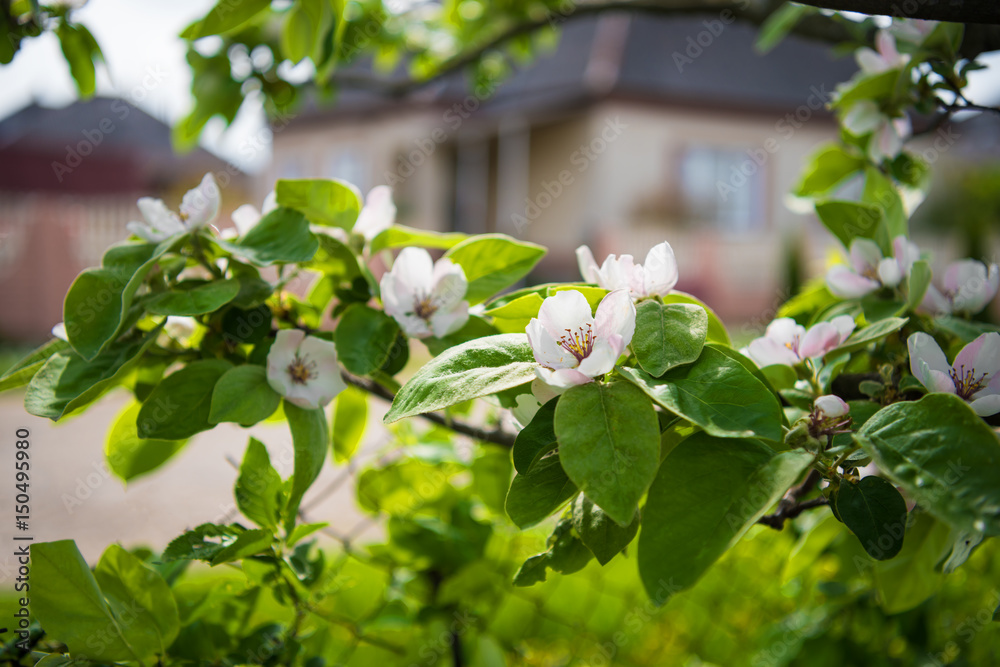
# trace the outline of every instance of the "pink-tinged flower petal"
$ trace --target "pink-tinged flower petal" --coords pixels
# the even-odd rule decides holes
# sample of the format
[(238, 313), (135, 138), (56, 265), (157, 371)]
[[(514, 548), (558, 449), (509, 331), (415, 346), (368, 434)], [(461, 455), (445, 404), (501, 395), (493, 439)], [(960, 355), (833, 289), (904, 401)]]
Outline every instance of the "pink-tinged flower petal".
[(391, 271), (384, 274), (380, 281), (380, 293), (385, 312), (391, 316), (396, 317), (412, 311), (415, 299), (415, 295), (410, 286), (404, 282), (399, 280)]
[(903, 147), (903, 138), (896, 125), (891, 122), (884, 122), (876, 131), (869, 144), (868, 152), (873, 161), (880, 162), (885, 158), (894, 158), (900, 153)]
[(954, 311), (974, 314), (979, 312), (995, 297), (997, 290), (997, 282), (1000, 277), (997, 273), (996, 265), (991, 265), (989, 269), (983, 263), (976, 260), (966, 259), (951, 264), (946, 271), (943, 282), (945, 288), (951, 295), (952, 307)]
[(578, 361), (574, 355), (560, 345), (557, 340), (544, 326), (538, 318), (532, 318), (526, 329), (529, 344), (532, 349), (535, 360), (541, 365), (553, 369), (577, 367)]
[(832, 294), (840, 298), (850, 299), (864, 296), (878, 289), (879, 283), (860, 275), (845, 265), (838, 265), (831, 268), (826, 275), (827, 287)]
[(779, 318), (772, 321), (766, 329), (764, 337), (775, 341), (783, 346), (787, 343), (794, 343), (804, 337), (806, 331), (804, 327), (800, 325), (792, 318)]
[(679, 278), (678, 268), (674, 252), (668, 242), (662, 242), (649, 250), (643, 264), (644, 278), (644, 291), (647, 296), (666, 295), (673, 289)]
[(581, 292), (574, 290), (563, 290), (544, 300), (539, 310), (538, 319), (554, 339), (558, 340), (569, 332), (575, 332), (581, 328), (586, 329), (588, 325), (594, 327), (594, 319), (591, 314), (591, 308), (588, 302)]
[(616, 334), (622, 337), (623, 347), (629, 345), (635, 332), (636, 309), (629, 294), (626, 290), (615, 290), (606, 295), (598, 306), (595, 319), (595, 337), (599, 340), (606, 339)]
[(420, 339), (430, 337), (433, 335), (429, 322), (412, 313), (391, 314), (398, 324), (406, 336)]
[(881, 251), (877, 243), (870, 239), (859, 237), (854, 239), (851, 243), (849, 252), (852, 266), (856, 272), (863, 275), (874, 272), (883, 258)]
[(354, 232), (363, 236), (366, 240), (370, 241), (375, 238), (378, 234), (392, 226), (398, 209), (393, 202), (391, 188), (386, 185), (379, 185), (370, 190), (353, 228)]
[(885, 258), (879, 263), (877, 271), (881, 284), (888, 287), (896, 287), (902, 280), (903, 274), (898, 262), (895, 258)]
[(261, 210), (261, 215), (266, 215), (278, 208), (276, 197), (276, 191), (273, 190), (265, 196)]
[(599, 285), (603, 288), (611, 291), (621, 289), (632, 289), (635, 272), (634, 262), (631, 255), (622, 255), (619, 259), (614, 255), (609, 255), (605, 260), (600, 270), (600, 278)]
[(932, 382), (929, 373), (934, 370), (947, 376), (951, 369), (943, 351), (933, 337), (923, 332), (917, 332), (908, 337), (907, 343), (910, 360), (910, 368), (913, 375), (930, 390)]
[(853, 332), (856, 326), (854, 318), (848, 315), (842, 315), (834, 318), (830, 322), (837, 330), (839, 334), (839, 338), (838, 345), (844, 342)]
[(921, 377), (917, 377), (930, 393), (943, 393), (956, 394), (956, 388), (950, 374), (943, 373), (939, 371), (930, 369), (926, 362), (921, 361)]
[(900, 68), (908, 62), (909, 56), (900, 54), (896, 46), (895, 40), (892, 34), (885, 30), (879, 30), (875, 38), (875, 45), (877, 50), (888, 69)]
[(284, 396), (288, 395), (294, 385), (287, 371), (288, 367), (292, 364), (298, 352), (298, 347), (305, 337), (305, 332), (295, 329), (283, 329), (277, 333), (276, 338), (269, 351), (267, 358), (267, 379), (270, 386), (278, 393)]
[(1000, 333), (990, 332), (981, 335), (964, 347), (956, 356), (953, 367), (961, 372), (963, 368), (965, 372), (974, 371), (976, 377), (986, 374), (991, 380), (995, 375), (1000, 374)]
[(582, 279), (588, 283), (600, 284), (601, 280), (600, 275), (600, 268), (588, 246), (582, 245), (576, 249), (576, 254), (578, 265)]
[(456, 332), (462, 328), (469, 320), (469, 306), (467, 301), (460, 301), (449, 309), (440, 308), (430, 317), (430, 326), (435, 336), (441, 338)]
[(882, 125), (886, 119), (876, 104), (870, 100), (863, 100), (852, 105), (842, 120), (842, 124), (852, 135), (860, 137), (868, 134), (874, 131)]
[(531, 390), (532, 394), (537, 401), (543, 405), (553, 398), (563, 393), (565, 389), (558, 390), (544, 382), (541, 378), (537, 376), (531, 383)]
[(908, 276), (914, 263), (920, 259), (920, 251), (918, 247), (904, 236), (900, 235), (893, 240), (893, 251), (900, 270), (904, 276)]
[(819, 358), (838, 346), (841, 340), (840, 333), (835, 325), (829, 322), (821, 322), (809, 328), (799, 347), (799, 355), (803, 358)]
[(825, 395), (817, 398), (814, 402), (814, 409), (824, 418), (833, 418), (845, 416), (849, 413), (849, 405), (839, 397), (834, 395)]
[(253, 206), (249, 204), (244, 204), (239, 207), (231, 214), (231, 218), (240, 236), (244, 235), (252, 229), (262, 218), (262, 214)]
[(946, 315), (952, 312), (951, 301), (932, 284), (929, 284), (919, 307), (919, 311), (933, 315)]
[(991, 416), (1000, 412), (1000, 394), (991, 394), (974, 399), (970, 403), (970, 407), (975, 411), (977, 415), (984, 417)]
[(212, 174), (208, 173), (203, 178), (199, 185), (185, 194), (179, 208), (182, 219), (189, 229), (197, 229), (213, 222), (218, 215), (221, 204), (221, 193)]
[(467, 292), (468, 282), (462, 267), (456, 264), (446, 257), (435, 262), (432, 280), (433, 285), (431, 294), (434, 304), (439, 308), (449, 310), (462, 301)]
[(747, 355), (761, 368), (771, 365), (779, 365), (794, 366), (801, 361), (798, 355), (791, 349), (773, 338), (767, 337), (761, 337), (750, 342), (747, 348)]
[(412, 293), (418, 293), (429, 296), (433, 287), (434, 264), (428, 251), (422, 248), (412, 247), (407, 247), (400, 252), (393, 265), (391, 272), (399, 282), (407, 286)]
[(618, 340), (614, 342), (598, 338), (595, 343), (591, 353), (581, 361), (576, 370), (589, 377), (596, 377), (611, 371), (620, 355), (620, 348), (613, 342), (620, 343), (620, 337), (615, 336)]
[(862, 47), (855, 52), (855, 59), (860, 69), (867, 74), (874, 74), (886, 71), (887, 67), (881, 55), (871, 48), (866, 47)]
[(554, 370), (540, 366), (535, 369), (537, 377), (552, 388), (564, 390), (576, 385), (585, 384), (592, 381), (593, 379), (575, 369), (569, 368), (565, 368)]

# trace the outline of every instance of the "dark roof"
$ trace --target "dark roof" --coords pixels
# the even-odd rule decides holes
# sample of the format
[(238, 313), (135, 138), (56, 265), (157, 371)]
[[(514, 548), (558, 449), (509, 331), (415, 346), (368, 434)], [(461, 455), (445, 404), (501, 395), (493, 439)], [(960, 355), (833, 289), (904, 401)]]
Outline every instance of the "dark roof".
[[(529, 115), (571, 110), (608, 97), (639, 99), (655, 103), (767, 112), (792, 109), (805, 103), (814, 90), (829, 94), (836, 84), (847, 80), (858, 70), (851, 58), (833, 58), (831, 46), (791, 36), (766, 55), (753, 50), (758, 31), (755, 26), (702, 17), (667, 17), (631, 12), (610, 12), (600, 15), (569, 20), (563, 25), (558, 45), (552, 52), (539, 52), (533, 62), (507, 79), (481, 108), (480, 116), (503, 115), (514, 112)], [(368, 92), (344, 89), (331, 109), (313, 107), (302, 112), (301, 118), (328, 118), (390, 110), (399, 106), (399, 101)], [(471, 94), (464, 74), (452, 75), (405, 98), (406, 107), (447, 106)], [(357, 74), (367, 71), (363, 65), (349, 70)]]
[(31, 104), (0, 122), (0, 190), (84, 191), (94, 193), (126, 192), (154, 190), (196, 173), (226, 169), (225, 162), (200, 147), (180, 156), (173, 150), (170, 127), (142, 110), (119, 98), (96, 97), (57, 108)]

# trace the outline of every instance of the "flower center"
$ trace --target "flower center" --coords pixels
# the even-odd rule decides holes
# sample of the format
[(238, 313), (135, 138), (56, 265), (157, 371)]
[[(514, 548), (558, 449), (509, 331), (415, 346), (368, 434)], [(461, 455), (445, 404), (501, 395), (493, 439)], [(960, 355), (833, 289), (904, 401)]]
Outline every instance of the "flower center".
[(574, 331), (570, 329), (564, 329), (567, 333), (559, 338), (559, 344), (576, 358), (578, 362), (583, 360), (592, 352), (595, 340), (592, 328), (592, 324), (588, 323), (584, 327), (580, 327)]
[(959, 369), (953, 368), (950, 371), (950, 375), (955, 386), (957, 395), (965, 400), (969, 400), (976, 393), (984, 388), (987, 384), (987, 379), (988, 373), (983, 373), (977, 380), (974, 368), (966, 372), (964, 364)]
[(308, 360), (308, 357), (303, 357), (296, 353), (292, 361), (286, 369), (293, 383), (306, 385), (308, 381), (317, 377), (316, 367), (316, 363)]
[(414, 304), (414, 314), (418, 317), (425, 320), (429, 320), (438, 309), (438, 307), (430, 296), (421, 296), (423, 297), (418, 297)]
[(798, 351), (800, 343), (800, 336), (796, 334), (793, 336), (792, 340), (785, 343), (784, 346), (798, 356)]

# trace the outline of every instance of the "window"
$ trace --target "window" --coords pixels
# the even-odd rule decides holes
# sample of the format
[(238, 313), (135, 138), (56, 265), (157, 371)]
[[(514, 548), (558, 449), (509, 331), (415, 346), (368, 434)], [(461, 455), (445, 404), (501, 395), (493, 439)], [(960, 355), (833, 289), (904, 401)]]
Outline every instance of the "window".
[(344, 180), (357, 186), (364, 195), (370, 187), (367, 166), (360, 152), (352, 148), (342, 148), (333, 150), (328, 156), (324, 168), (324, 177)]
[(714, 147), (695, 147), (685, 151), (681, 164), (681, 183), (685, 218), (692, 223), (709, 225), (720, 231), (735, 233), (746, 233), (762, 230), (765, 225), (765, 171), (768, 166), (765, 160), (771, 156), (761, 149), (763, 165), (753, 159), (754, 151)]

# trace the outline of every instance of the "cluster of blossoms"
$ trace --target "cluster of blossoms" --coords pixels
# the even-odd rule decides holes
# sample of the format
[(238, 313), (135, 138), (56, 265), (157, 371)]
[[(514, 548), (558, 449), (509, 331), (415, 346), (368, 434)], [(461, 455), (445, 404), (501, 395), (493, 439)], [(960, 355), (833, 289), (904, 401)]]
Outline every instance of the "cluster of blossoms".
[(923, 312), (934, 315), (966, 314), (971, 315), (979, 313), (994, 299), (1000, 286), (1000, 274), (997, 264), (992, 263), (988, 266), (979, 260), (965, 259), (953, 263), (946, 268), (940, 289), (931, 283), (928, 287), (920, 307)]
[(826, 275), (826, 283), (831, 293), (841, 298), (860, 298), (883, 287), (896, 287), (909, 275), (915, 262), (920, 259), (920, 252), (918, 247), (903, 236), (898, 236), (893, 241), (893, 257), (884, 257), (877, 243), (870, 239), (860, 237), (853, 240), (849, 250), (850, 264), (833, 266)]

